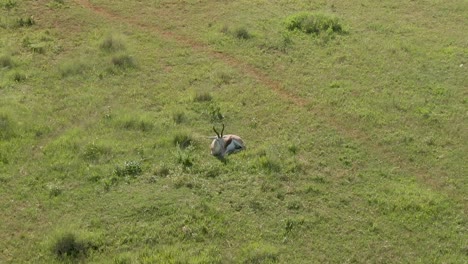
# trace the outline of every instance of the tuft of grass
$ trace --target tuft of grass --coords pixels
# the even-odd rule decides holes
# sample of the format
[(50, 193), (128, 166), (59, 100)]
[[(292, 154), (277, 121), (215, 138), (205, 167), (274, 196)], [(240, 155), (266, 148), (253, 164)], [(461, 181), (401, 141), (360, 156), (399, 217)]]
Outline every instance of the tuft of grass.
[(344, 31), (343, 27), (340, 20), (335, 16), (330, 14), (320, 13), (313, 13), (303, 12), (288, 17), (285, 22), (286, 27), (289, 31), (293, 31), (297, 30), (303, 32), (307, 34), (318, 34), (323, 32), (332, 33), (343, 33)]
[(121, 37), (113, 35), (108, 35), (107, 37), (103, 39), (100, 45), (101, 50), (108, 52), (113, 52), (122, 51), (126, 49), (126, 46), (124, 41)]
[(8, 10), (10, 10), (17, 6), (17, 2), (14, 0), (5, 0), (1, 2), (0, 1), (0, 6)]
[(95, 163), (99, 163), (99, 162), (103, 156), (109, 155), (111, 152), (110, 148), (98, 144), (92, 143), (85, 146), (83, 151), (82, 156), (87, 161)]
[(84, 73), (87, 69), (88, 67), (84, 62), (78, 61), (69, 61), (67, 62), (66, 62), (59, 67), (59, 72), (62, 77), (66, 77), (76, 75), (80, 75)]
[(33, 16), (30, 16), (26, 18), (18, 18), (16, 21), (16, 26), (19, 27), (29, 27), (35, 25), (35, 20)]
[(154, 172), (154, 175), (164, 177), (168, 176), (170, 173), (171, 172), (169, 166), (165, 164), (160, 165)]
[(256, 159), (254, 165), (255, 163), (255, 167), (260, 168), (268, 172), (273, 173), (277, 173), (281, 172), (282, 168), (281, 164), (278, 160), (273, 158), (266, 155), (262, 155)]
[(127, 130), (132, 130), (146, 132), (150, 131), (154, 128), (154, 124), (149, 119), (148, 121), (146, 117), (140, 117), (126, 116), (121, 119), (122, 120), (117, 120), (119, 126)]
[(194, 98), (193, 99), (194, 102), (208, 102), (212, 101), (213, 97), (212, 96), (209, 92), (201, 91), (203, 92), (198, 92), (196, 93)]
[(11, 80), (15, 81), (16, 82), (21, 82), (26, 80), (27, 78), (27, 77), (23, 72), (19, 71), (16, 71), (12, 72), (10, 76)]
[(188, 147), (187, 147), (184, 149), (180, 147), (178, 147), (176, 153), (176, 160), (178, 164), (182, 165), (184, 169), (187, 169), (193, 166), (194, 162), (194, 159), (191, 152), (192, 148)]
[(143, 171), (141, 164), (139, 161), (126, 161), (123, 166), (116, 166), (115, 170), (114, 171), (115, 175), (120, 176), (118, 177), (130, 176), (134, 177), (140, 175)]
[(57, 185), (53, 184), (51, 184), (47, 186), (49, 193), (49, 197), (56, 197), (62, 194), (63, 191), (61, 187)]
[(86, 243), (77, 239), (75, 235), (71, 233), (67, 233), (58, 237), (52, 248), (52, 251), (55, 256), (62, 259), (67, 258), (75, 258), (82, 257), (86, 256), (88, 248)]
[(114, 55), (111, 60), (112, 65), (122, 69), (133, 68), (137, 67), (135, 61), (133, 57), (127, 54), (116, 54), (118, 55)]
[(273, 246), (259, 243), (253, 243), (243, 248), (243, 259), (242, 263), (256, 264), (265, 263), (276, 263), (280, 260), (278, 259), (279, 255), (279, 250)]
[(234, 30), (233, 35), (238, 39), (247, 40), (252, 38), (253, 36), (245, 27), (241, 27)]
[(180, 124), (186, 121), (187, 119), (187, 118), (184, 112), (177, 112), (172, 114), (174, 115), (172, 116), (173, 120), (176, 124)]
[(192, 137), (191, 136), (184, 133), (176, 133), (173, 139), (173, 143), (176, 147), (177, 146), (182, 149), (185, 149), (192, 145), (193, 141)]
[(13, 61), (11, 57), (12, 56), (6, 55), (1, 55), (0, 58), (0, 68), (12, 68), (14, 65)]
[(7, 140), (15, 136), (15, 129), (16, 125), (15, 124), (7, 114), (0, 113), (0, 139), (3, 140)]

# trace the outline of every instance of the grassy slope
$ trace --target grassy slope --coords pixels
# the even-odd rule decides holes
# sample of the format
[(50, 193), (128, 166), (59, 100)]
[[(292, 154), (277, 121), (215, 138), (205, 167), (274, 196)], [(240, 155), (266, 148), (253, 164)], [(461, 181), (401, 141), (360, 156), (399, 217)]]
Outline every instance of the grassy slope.
[[(204, 3), (163, 1), (157, 2), (98, 1), (60, 4), (53, 1), (17, 1), (12, 9), (2, 8), (1, 51), (14, 62), (1, 70), (0, 124), (3, 129), (0, 146), (0, 203), (3, 214), (0, 226), (0, 262), (32, 260), (46, 263), (55, 259), (50, 249), (58, 238), (68, 231), (93, 245), (86, 258), (98, 262), (150, 262), (155, 260), (203, 262), (279, 261), (284, 262), (328, 261), (333, 262), (461, 262), (467, 258), (466, 231), (466, 166), (463, 161), (466, 145), (466, 70), (467, 46), (463, 31), (468, 6), (462, 0), (448, 3), (404, 1), (375, 4), (371, 0), (356, 6), (345, 1), (306, 3), (231, 1), (217, 1)], [(333, 12), (347, 25), (348, 34), (331, 39), (286, 32), (282, 23), (287, 16), (303, 10)], [(218, 107), (225, 116), (228, 131), (246, 138), (249, 150), (222, 164), (209, 156), (206, 139)], [(127, 161), (139, 161), (144, 172), (136, 177), (118, 177), (113, 170)], [(176, 135), (192, 137), (192, 147), (180, 151), (173, 145)], [(119, 68), (111, 62), (123, 54), (133, 58), (135, 67)], [(110, 35), (123, 46), (114, 51), (105, 51), (100, 46)], [(230, 34), (243, 27), (254, 36), (248, 40), (238, 40)], [(34, 16), (36, 25), (15, 27), (16, 18)], [(200, 92), (210, 93), (213, 100), (197, 102), (192, 99)], [(26, 79), (14, 81), (18, 74)]]

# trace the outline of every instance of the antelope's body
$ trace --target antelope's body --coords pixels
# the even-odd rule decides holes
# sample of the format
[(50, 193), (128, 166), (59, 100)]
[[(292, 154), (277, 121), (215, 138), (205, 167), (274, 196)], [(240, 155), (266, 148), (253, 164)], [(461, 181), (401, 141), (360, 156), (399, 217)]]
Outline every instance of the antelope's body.
[(224, 129), (224, 123), (223, 128), (220, 135), (213, 126), (213, 129), (217, 136), (213, 138), (213, 140), (210, 147), (212, 155), (216, 157), (221, 159), (230, 154), (232, 154), (245, 149), (245, 145), (243, 141), (239, 136), (230, 134), (228, 135), (223, 135)]

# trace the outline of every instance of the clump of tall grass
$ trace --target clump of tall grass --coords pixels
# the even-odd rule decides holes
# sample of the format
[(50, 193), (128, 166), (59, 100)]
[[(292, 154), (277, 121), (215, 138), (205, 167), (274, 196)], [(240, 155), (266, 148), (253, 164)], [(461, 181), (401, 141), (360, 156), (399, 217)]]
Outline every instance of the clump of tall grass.
[(27, 27), (31, 26), (35, 24), (35, 20), (33, 16), (32, 16), (25, 18), (21, 18), (17, 19), (16, 24), (17, 27)]
[(7, 140), (15, 136), (15, 125), (11, 118), (6, 114), (0, 113), (0, 139), (3, 140)]
[(173, 139), (173, 143), (176, 147), (177, 146), (182, 149), (185, 149), (192, 145), (193, 141), (192, 137), (191, 136), (184, 133), (179, 133), (175, 135)]
[(17, 2), (14, 0), (7, 0), (0, 2), (0, 6), (8, 10), (9, 10), (17, 6)]
[(126, 161), (123, 166), (116, 166), (115, 170), (114, 171), (115, 175), (120, 176), (118, 177), (130, 176), (134, 177), (140, 175), (143, 171), (141, 164), (139, 161)]
[(241, 27), (234, 30), (233, 34), (236, 38), (246, 40), (251, 39), (253, 36), (245, 27)]
[(213, 99), (211, 94), (203, 91), (204, 92), (198, 92), (196, 93), (194, 98), (193, 99), (194, 102), (208, 102), (212, 100)]
[(242, 26), (235, 29), (231, 31), (231, 29), (226, 25), (224, 25), (222, 29), (220, 31), (225, 34), (230, 35), (238, 39), (245, 40), (247, 40), (253, 38), (253, 36), (246, 27)]
[(65, 258), (73, 258), (84, 257), (87, 253), (88, 247), (87, 243), (76, 238), (75, 234), (70, 233), (66, 233), (58, 237), (52, 247), (52, 251), (54, 255), (62, 259)]
[(137, 66), (133, 57), (127, 54), (118, 54), (114, 56), (113, 56), (111, 60), (112, 65), (123, 69), (130, 68), (134, 68)]
[(126, 49), (125, 43), (123, 39), (123, 38), (113, 35), (108, 35), (107, 37), (103, 39), (100, 45), (100, 48), (105, 51), (108, 52), (112, 52), (121, 51)]
[(84, 73), (87, 69), (88, 67), (84, 62), (74, 60), (76, 61), (70, 61), (63, 64), (59, 67), (59, 72), (62, 77), (66, 77), (76, 75), (80, 75)]
[(172, 116), (173, 120), (176, 124), (180, 124), (186, 121), (187, 119), (187, 118), (184, 112), (180, 111), (172, 114), (174, 115)]
[(344, 31), (343, 25), (342, 25), (340, 20), (335, 16), (330, 14), (320, 13), (313, 13), (303, 12), (288, 17), (285, 22), (286, 28), (290, 31), (299, 31), (303, 32), (307, 34), (318, 34), (323, 32), (332, 33), (343, 33)]

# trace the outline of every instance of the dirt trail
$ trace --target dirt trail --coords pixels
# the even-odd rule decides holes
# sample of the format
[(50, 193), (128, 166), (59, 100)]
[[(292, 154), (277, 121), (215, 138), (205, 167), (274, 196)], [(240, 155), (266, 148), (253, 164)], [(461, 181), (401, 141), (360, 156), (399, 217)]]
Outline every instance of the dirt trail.
[[(313, 99), (307, 99), (293, 94), (286, 90), (282, 84), (272, 79), (264, 72), (252, 65), (242, 61), (232, 56), (214, 50), (207, 45), (195, 40), (161, 28), (156, 26), (145, 24), (138, 20), (124, 17), (98, 6), (94, 5), (87, 0), (74, 0), (81, 6), (109, 20), (123, 22), (136, 27), (144, 31), (155, 34), (170, 42), (175, 42), (180, 45), (188, 47), (197, 52), (203, 53), (232, 67), (255, 80), (259, 83), (275, 92), (279, 97), (300, 107), (305, 107), (314, 102)], [(314, 109), (308, 109), (311, 115), (318, 119), (337, 131), (344, 136), (360, 142), (363, 148), (373, 156), (378, 158), (387, 163), (392, 164), (401, 171), (405, 172), (417, 177), (421, 182), (431, 188), (438, 190), (442, 190), (451, 197), (457, 198), (452, 194), (453, 190), (444, 183), (444, 181), (438, 178), (429, 176), (428, 169), (409, 164), (405, 159), (384, 146), (379, 146), (371, 141), (369, 136), (366, 132), (345, 124), (334, 117), (332, 109), (327, 109), (322, 106), (314, 106)]]

